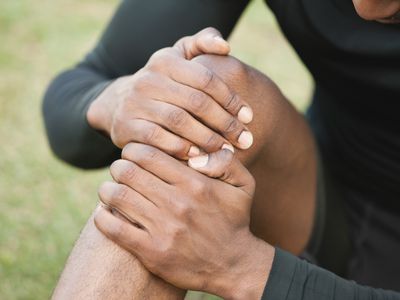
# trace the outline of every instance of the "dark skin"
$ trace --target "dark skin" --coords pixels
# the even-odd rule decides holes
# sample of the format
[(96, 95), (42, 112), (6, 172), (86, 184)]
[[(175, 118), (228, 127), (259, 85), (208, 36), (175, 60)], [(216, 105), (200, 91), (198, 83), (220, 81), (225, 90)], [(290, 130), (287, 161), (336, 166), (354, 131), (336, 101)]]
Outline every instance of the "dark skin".
[[(313, 140), (303, 117), (295, 111), (278, 89), (267, 77), (232, 57), (212, 56), (201, 56), (193, 59), (211, 69), (252, 105), (254, 112), (254, 121), (247, 125), (255, 136), (254, 145), (248, 150), (236, 150), (234, 159), (228, 150), (206, 156), (210, 163), (205, 169), (198, 166), (205, 156), (189, 158), (189, 166), (207, 175), (203, 177), (157, 149), (139, 144), (128, 144), (123, 151), (123, 160), (115, 162), (110, 169), (115, 183), (105, 183), (98, 192), (103, 202), (122, 213), (131, 222), (139, 224), (140, 229), (123, 222), (105, 210), (100, 210), (96, 219), (98, 227), (109, 237), (139, 258), (149, 270), (177, 287), (200, 290), (219, 295), (227, 299), (256, 299), (260, 298), (274, 254), (273, 247), (252, 235), (249, 228), (251, 203), (254, 197), (252, 218), (253, 231), (266, 240), (275, 241), (294, 251), (300, 251), (304, 247), (311, 229), (314, 204), (315, 178), (315, 161)], [(202, 259), (189, 261), (178, 255), (189, 257), (188, 253), (195, 252), (199, 247), (205, 256), (218, 258), (227, 257), (227, 261), (212, 261), (208, 267)], [(255, 189), (252, 177), (239, 161), (248, 164), (252, 173), (262, 180), (254, 198)], [(203, 276), (190, 276), (182, 270), (187, 265), (195, 266)], [(179, 239), (163, 240), (162, 236), (169, 236), (169, 226), (177, 230)], [(172, 247), (176, 256), (165, 258), (166, 248)], [(236, 261), (239, 256), (248, 263), (233, 265), (228, 261)], [(231, 202), (225, 199), (237, 199), (238, 206), (232, 211)], [(136, 229), (148, 232), (154, 240), (149, 240)], [(225, 249), (236, 249), (235, 253), (219, 255)], [(215, 277), (210, 274), (226, 274), (232, 272), (230, 277)], [(177, 263), (165, 265), (155, 258)], [(130, 236), (142, 236), (142, 240), (131, 240)], [(244, 187), (246, 192), (237, 189), (232, 187)], [(229, 218), (233, 223), (222, 225)], [(221, 248), (216, 248), (216, 241), (220, 241)], [(259, 256), (246, 259), (248, 254)], [(210, 207), (210, 203), (216, 203), (217, 207)], [(210, 231), (216, 235), (210, 238)], [(200, 241), (203, 246), (195, 245)], [(213, 195), (210, 199), (204, 195)], [(155, 203), (156, 209), (149, 203)], [(222, 178), (225, 184), (219, 179), (208, 178)], [(235, 241), (231, 246), (228, 241)], [(163, 196), (171, 197), (166, 200)], [(190, 220), (185, 219), (189, 214)]]
[(255, 188), (254, 179), (245, 167), (236, 159), (231, 151), (225, 149), (212, 154), (189, 159), (189, 167), (155, 148), (147, 145), (132, 143), (124, 148), (121, 160), (115, 161), (111, 167), (111, 174), (115, 182), (105, 182), (99, 190), (100, 198), (105, 205), (121, 212), (132, 224), (115, 217), (107, 208), (100, 209), (95, 216), (96, 225), (104, 234), (138, 257), (148, 270), (164, 279), (173, 285), (185, 289), (199, 290), (218, 295), (226, 299), (260, 299), (271, 268), (274, 254), (274, 248), (254, 236), (249, 228), (251, 203)]
[[(313, 138), (303, 117), (292, 107), (272, 81), (256, 70), (229, 56), (192, 57), (207, 50), (216, 52), (214, 41), (210, 44), (209, 34), (219, 35), (215, 30), (206, 29), (191, 37), (182, 38), (174, 47), (162, 49), (156, 70), (152, 64), (153, 56), (147, 65), (135, 75), (121, 79), (122, 83), (118, 80), (104, 91), (93, 104), (88, 113), (89, 123), (93, 118), (92, 114), (103, 105), (107, 107), (106, 103), (113, 103), (115, 110), (111, 108), (107, 110), (110, 115), (114, 112), (113, 122), (109, 123), (108, 118), (99, 113), (99, 120), (111, 126), (110, 131), (105, 124), (104, 131), (111, 132), (111, 138), (119, 138), (117, 145), (121, 147), (132, 141), (144, 143), (154, 146), (179, 159), (186, 159), (190, 157), (189, 152), (194, 146), (207, 152), (211, 152), (234, 145), (239, 159), (249, 166), (258, 183), (254, 204), (252, 219), (252, 230), (260, 237), (273, 244), (297, 254), (301, 253), (306, 245), (311, 232), (314, 208), (315, 180), (315, 159)], [(214, 86), (213, 90), (223, 90), (200, 100), (201, 104), (195, 111), (193, 108), (193, 98), (198, 102), (199, 98), (184, 94), (184, 88), (176, 88), (176, 81), (168, 79), (171, 73), (167, 69), (171, 66), (170, 58), (176, 66), (190, 61), (199, 70), (205, 70), (223, 82)], [(251, 134), (251, 147), (246, 150), (238, 148), (237, 137), (244, 132)], [(245, 127), (239, 120), (240, 110), (251, 106), (251, 120)], [(179, 122), (171, 121), (175, 111), (188, 109), (192, 107)], [(141, 107), (146, 107), (149, 101), (157, 104), (140, 116), (129, 116), (132, 109), (137, 114), (141, 114)], [(226, 123), (221, 127), (228, 128), (229, 133), (206, 127), (219, 122)], [(224, 106), (218, 96), (224, 94), (229, 85), (229, 95), (221, 98), (230, 99), (230, 106)], [(163, 87), (164, 101), (149, 99), (160, 92), (158, 85)], [(212, 107), (218, 107), (218, 113), (207, 113)], [(196, 95), (207, 91), (191, 89)], [(225, 45), (217, 45), (218, 52), (222, 54), (225, 49), (218, 48)], [(172, 52), (182, 54), (171, 57)], [(167, 102), (169, 107), (162, 106), (163, 102)], [(151, 95), (144, 99), (141, 94)], [(113, 131), (119, 132), (119, 135), (112, 135)], [(120, 93), (121, 85), (126, 87)], [(158, 124), (153, 123), (157, 117)], [(139, 122), (141, 126), (132, 125)], [(181, 77), (186, 78), (184, 71)]]
[[(103, 238), (95, 229), (90, 219), (88, 225), (73, 252), (65, 269), (56, 291), (54, 298), (61, 298), (70, 299), (73, 294), (75, 299), (86, 299), (88, 295), (100, 299), (129, 299), (133, 298), (150, 299), (156, 295), (159, 300), (161, 296), (167, 299), (178, 299), (183, 296), (183, 292), (165, 283), (154, 277), (132, 256), (128, 254), (111, 242)], [(284, 174), (288, 180), (296, 181), (296, 175), (289, 171), (290, 166), (302, 168), (309, 163), (313, 164), (313, 154), (310, 160), (295, 159), (307, 153), (306, 148), (294, 155), (280, 161), (284, 156), (273, 149), (282, 149), (279, 145), (285, 145), (285, 132), (294, 132), (288, 129), (276, 127), (283, 133), (281, 138), (271, 139), (270, 147), (256, 146), (258, 137), (255, 138), (254, 152), (248, 155), (239, 153), (239, 157), (243, 160), (254, 164), (252, 171), (256, 178), (258, 173), (269, 178), (270, 186), (261, 186), (267, 193), (278, 189), (282, 194), (285, 190), (280, 182)], [(398, 23), (397, 17), (400, 9), (400, 0), (353, 0), (357, 11), (362, 18), (369, 20), (374, 20), (386, 23)], [(284, 210), (282, 206), (280, 211), (278, 200), (274, 205), (269, 200), (262, 203), (270, 207), (272, 217), (282, 221), (283, 217), (279, 217)], [(266, 138), (275, 130), (259, 125), (255, 116), (254, 128), (259, 128), (260, 136)], [(258, 165), (267, 166), (267, 168), (258, 168), (254, 162), (260, 153), (269, 154), (278, 160), (272, 160), (267, 156), (261, 160), (263, 163)], [(292, 112), (286, 120), (293, 123), (294, 129), (299, 124), (303, 127), (303, 122), (295, 121), (300, 117)], [(314, 171), (309, 172), (299, 179), (308, 182), (313, 182)], [(242, 80), (246, 83), (246, 78), (236, 78), (237, 88), (246, 90), (246, 86), (241, 84)], [(253, 106), (252, 100), (261, 102), (264, 98), (253, 95), (253, 98), (249, 98), (249, 105)], [(273, 239), (274, 233), (260, 230), (257, 235), (265, 234)], [(120, 243), (126, 245), (134, 237), (126, 236)], [(309, 139), (308, 129), (303, 129), (303, 138)], [(313, 149), (312, 142), (306, 142), (308, 146), (308, 152)], [(88, 262), (92, 266), (89, 277), (87, 270)], [(192, 53), (208, 53), (203, 46), (202, 50)], [(187, 155), (190, 148), (189, 143), (185, 148), (187, 152), (180, 152)], [(270, 170), (277, 170), (278, 177), (273, 173), (268, 174)], [(215, 53), (224, 55), (224, 51), (218, 52), (225, 47), (221, 44), (222, 48)], [(257, 207), (257, 200), (253, 205), (256, 211), (260, 211)], [(287, 147), (295, 145), (295, 141), (291, 141)], [(119, 277), (113, 270), (118, 269), (118, 274), (125, 275)], [(273, 110), (272, 119), (278, 118)], [(92, 123), (94, 128), (105, 129), (96, 126)], [(164, 149), (168, 154), (171, 149)], [(104, 228), (104, 232), (111, 229), (110, 228)], [(225, 67), (231, 67), (226, 62)], [(258, 219), (253, 214), (252, 219)], [(213, 65), (212, 60), (208, 64)], [(90, 249), (90, 255), (86, 252)], [(286, 114), (277, 115), (281, 117)], [(296, 250), (302, 248), (297, 246)], [(215, 49), (209, 53), (214, 53)], [(180, 259), (176, 259), (178, 264)]]
[(240, 97), (230, 89), (224, 81), (211, 70), (190, 59), (200, 54), (207, 53), (225, 55), (229, 52), (229, 45), (221, 38), (215, 39), (221, 35), (215, 29), (207, 28), (194, 36), (183, 38), (176, 43), (174, 47), (162, 49), (153, 54), (146, 65), (133, 75), (120, 78), (113, 83), (93, 102), (88, 111), (87, 116), (89, 122), (94, 128), (104, 131), (118, 147), (123, 148), (128, 142), (135, 141), (153, 145), (174, 156), (181, 159), (199, 155), (201, 149), (207, 152), (217, 151), (224, 145), (233, 145), (241, 149), (246, 149), (250, 147), (253, 139), (251, 134), (244, 125), (252, 120), (252, 112), (249, 105)]
[[(196, 58), (197, 62), (212, 69), (244, 99), (254, 108), (254, 120), (247, 125), (255, 137), (253, 146), (247, 150), (235, 150), (236, 159), (250, 165), (252, 174), (258, 174), (262, 180), (267, 179), (271, 185), (259, 184), (256, 189), (256, 203), (265, 203), (266, 214), (260, 209), (255, 209), (252, 214), (253, 230), (265, 234), (268, 239), (275, 240), (293, 251), (300, 251), (304, 244), (312, 224), (312, 218), (306, 219), (307, 227), (303, 225), (303, 215), (299, 215), (298, 210), (303, 209), (304, 203), (309, 203), (310, 214), (312, 215), (313, 205), (314, 182), (303, 182), (313, 176), (303, 176), (309, 172), (315, 172), (313, 161), (313, 141), (305, 121), (286, 100), (275, 85), (264, 75), (235, 59), (227, 56), (203, 56)], [(90, 220), (70, 257), (54, 295), (54, 299), (67, 299), (70, 294), (75, 299), (84, 299), (88, 295), (97, 294), (99, 299), (110, 297), (114, 299), (130, 299), (129, 295), (135, 295), (136, 299), (143, 299), (146, 294), (154, 290), (159, 294), (165, 295), (166, 299), (182, 298), (183, 292), (153, 278), (134, 256), (127, 257), (126, 252), (100, 236), (94, 227)], [(121, 269), (121, 274), (131, 274), (132, 281), (124, 280), (114, 275), (107, 276), (107, 270)], [(305, 134), (296, 133), (296, 139), (292, 139), (293, 144), (286, 148), (285, 139), (292, 131), (298, 129)], [(260, 155), (270, 156), (282, 163), (274, 164), (267, 159), (263, 161), (258, 160)], [(260, 272), (258, 290), (263, 288), (267, 274)], [(289, 199), (298, 198), (301, 193), (307, 201), (290, 203)], [(183, 185), (184, 192), (190, 193), (192, 186)], [(251, 242), (257, 247), (265, 248), (265, 244)], [(296, 159), (310, 157), (311, 163)], [(267, 265), (268, 257), (260, 258)], [(282, 229), (289, 238), (283, 239)], [(300, 234), (302, 243), (295, 242)], [(287, 209), (287, 205), (294, 205), (295, 209)], [(274, 228), (269, 226), (273, 223), (277, 224)], [(291, 248), (295, 243), (297, 248)], [(294, 171), (299, 172), (296, 177)], [(294, 143), (299, 143), (297, 148)], [(308, 145), (303, 141), (309, 141)], [(107, 285), (108, 289), (102, 287)]]

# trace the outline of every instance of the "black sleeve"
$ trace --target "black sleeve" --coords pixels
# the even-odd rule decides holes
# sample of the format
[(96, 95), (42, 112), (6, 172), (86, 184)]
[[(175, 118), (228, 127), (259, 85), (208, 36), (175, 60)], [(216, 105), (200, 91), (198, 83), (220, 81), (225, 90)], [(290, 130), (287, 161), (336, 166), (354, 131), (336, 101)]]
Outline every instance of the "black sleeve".
[(73, 165), (84, 168), (94, 168), (106, 166), (119, 156), (120, 151), (112, 144), (110, 140), (91, 128), (88, 124), (86, 118), (86, 113), (90, 104), (113, 79), (125, 75), (132, 74), (145, 65), (151, 54), (161, 48), (172, 45), (180, 38), (187, 35), (191, 35), (206, 27), (212, 26), (220, 30), (225, 37), (230, 33), (249, 0), (123, 0), (95, 48), (83, 61), (74, 68), (62, 73), (52, 81), (45, 95), (43, 105), (43, 112), (47, 134), (52, 149), (58, 157)]
[(274, 261), (268, 282), (265, 288), (262, 300), (363, 300), (367, 299), (372, 300), (400, 300), (400, 294), (392, 291), (381, 290), (359, 285), (354, 282), (343, 279), (330, 272), (309, 263), (277, 248)]

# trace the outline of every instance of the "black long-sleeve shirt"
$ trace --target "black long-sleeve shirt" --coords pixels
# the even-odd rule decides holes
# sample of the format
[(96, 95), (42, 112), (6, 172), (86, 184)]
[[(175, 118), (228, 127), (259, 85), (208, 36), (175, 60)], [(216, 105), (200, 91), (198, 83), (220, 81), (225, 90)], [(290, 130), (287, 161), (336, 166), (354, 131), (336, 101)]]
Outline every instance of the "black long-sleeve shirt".
[(218, 28), (225, 37), (229, 35), (241, 13), (247, 4), (247, 0), (222, 0), (217, 1), (211, 0), (175, 0), (171, 1), (159, 0), (141, 1), (132, 0), (122, 2), (100, 40), (93, 51), (77, 66), (60, 74), (51, 84), (45, 96), (43, 109), (47, 133), (54, 153), (60, 158), (73, 165), (83, 168), (96, 168), (108, 165), (119, 156), (119, 150), (107, 139), (89, 127), (85, 116), (89, 105), (96, 97), (113, 79), (133, 73), (142, 68), (153, 53), (161, 48), (171, 46), (181, 37), (194, 34), (204, 28), (210, 26)]
[[(400, 34), (399, 27), (363, 21), (355, 13), (350, 0), (268, 0), (268, 4), (274, 12), (284, 32), (313, 75), (316, 82), (316, 91), (313, 103), (314, 126), (322, 151), (334, 162), (333, 167), (344, 181), (370, 193), (383, 194), (388, 201), (381, 204), (399, 207), (398, 198), (400, 194), (400, 144), (398, 115), (400, 88)], [(93, 168), (105, 166), (119, 157), (120, 150), (106, 138), (91, 128), (86, 121), (86, 113), (89, 105), (96, 97), (113, 79), (135, 72), (144, 65), (153, 52), (163, 47), (170, 46), (182, 36), (193, 34), (208, 26), (216, 27), (227, 38), (249, 0), (124, 0), (93, 51), (77, 66), (60, 74), (51, 84), (46, 94), (43, 109), (47, 132), (52, 149), (62, 159), (81, 168)], [(313, 300), (400, 299), (400, 295), (392, 292), (363, 287), (339, 277), (277, 249), (271, 274), (264, 293), (264, 298), (276, 300), (302, 299)]]

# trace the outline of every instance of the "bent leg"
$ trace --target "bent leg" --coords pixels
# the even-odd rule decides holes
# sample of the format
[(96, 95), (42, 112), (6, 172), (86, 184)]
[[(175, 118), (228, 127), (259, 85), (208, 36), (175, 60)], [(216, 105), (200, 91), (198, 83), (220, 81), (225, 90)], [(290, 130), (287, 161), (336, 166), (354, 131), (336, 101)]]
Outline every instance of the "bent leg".
[[(297, 254), (302, 251), (308, 240), (311, 230), (314, 210), (315, 188), (315, 155), (313, 139), (304, 119), (289, 103), (274, 84), (264, 75), (231, 57), (211, 56), (201, 56), (195, 59), (213, 70), (234, 90), (250, 104), (254, 111), (254, 121), (248, 126), (254, 136), (254, 143), (251, 149), (244, 151), (237, 150), (237, 154), (241, 160), (246, 162), (258, 182), (252, 215), (252, 229), (255, 234), (269, 242)], [(185, 292), (166, 283), (151, 274), (130, 254), (102, 236), (95, 227), (92, 218), (90, 218), (75, 246), (68, 260), (59, 282), (54, 292), (53, 299), (183, 299)]]
[(109, 300), (140, 299), (183, 299), (185, 292), (170, 285), (149, 273), (135, 257), (106, 238), (98, 231), (94, 224), (93, 217), (91, 217), (84, 228), (71, 253), (53, 295), (52, 299), (57, 300), (82, 299), (105, 299)]
[(244, 64), (232, 57), (203, 55), (194, 59), (211, 69), (218, 75), (241, 97), (250, 104), (254, 112), (254, 119), (248, 126), (254, 136), (254, 145), (248, 150), (237, 150), (237, 154), (242, 161), (246, 162), (257, 183), (251, 221), (253, 233), (270, 243), (297, 254), (301, 253), (307, 245), (312, 230), (315, 206), (316, 182), (316, 160), (314, 139), (304, 118), (286, 99), (275, 84), (268, 78), (253, 68)]

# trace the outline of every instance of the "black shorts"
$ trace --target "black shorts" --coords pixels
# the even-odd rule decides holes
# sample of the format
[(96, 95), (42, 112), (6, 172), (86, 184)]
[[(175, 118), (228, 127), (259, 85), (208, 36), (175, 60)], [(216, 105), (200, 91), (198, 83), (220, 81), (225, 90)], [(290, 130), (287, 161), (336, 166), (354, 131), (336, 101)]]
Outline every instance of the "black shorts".
[(317, 204), (313, 234), (308, 247), (307, 254), (316, 264), (337, 274), (342, 277), (355, 281), (360, 284), (378, 288), (400, 291), (400, 213), (386, 209), (362, 194), (340, 184), (330, 171), (328, 167), (329, 163), (320, 158), (319, 162)]

